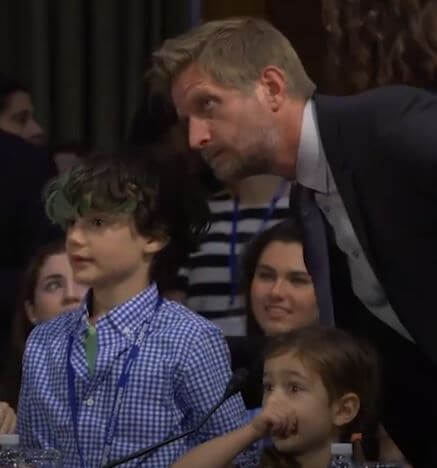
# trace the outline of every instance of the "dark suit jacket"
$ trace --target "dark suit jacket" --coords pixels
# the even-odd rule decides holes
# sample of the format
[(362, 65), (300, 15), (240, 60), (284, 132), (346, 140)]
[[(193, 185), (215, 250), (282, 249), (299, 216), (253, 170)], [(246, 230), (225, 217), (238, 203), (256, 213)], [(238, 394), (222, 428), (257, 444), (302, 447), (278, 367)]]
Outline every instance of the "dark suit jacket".
[(434, 401), (437, 390), (437, 308), (435, 298), (437, 272), (437, 98), (426, 91), (407, 87), (390, 87), (375, 90), (355, 96), (339, 97), (315, 96), (316, 111), (322, 143), (337, 186), (355, 231), (371, 265), (397, 315), (417, 344), (412, 344), (372, 315), (353, 294), (345, 255), (336, 247), (331, 234), (330, 245), (331, 280), (336, 324), (371, 339), (383, 356), (384, 376), (384, 424), (416, 467), (437, 466), (435, 453), (437, 405)]
[[(15, 312), (17, 289), (20, 275), (38, 245), (43, 244), (60, 234), (50, 223), (44, 213), (42, 198), (42, 190), (44, 185), (56, 172), (56, 168), (46, 153), (21, 139), (0, 131), (0, 207), (1, 211), (0, 232), (0, 305), (1, 309), (0, 320), (0, 351), (3, 351), (9, 337), (11, 320)], [(0, 355), (4, 358), (4, 352)]]

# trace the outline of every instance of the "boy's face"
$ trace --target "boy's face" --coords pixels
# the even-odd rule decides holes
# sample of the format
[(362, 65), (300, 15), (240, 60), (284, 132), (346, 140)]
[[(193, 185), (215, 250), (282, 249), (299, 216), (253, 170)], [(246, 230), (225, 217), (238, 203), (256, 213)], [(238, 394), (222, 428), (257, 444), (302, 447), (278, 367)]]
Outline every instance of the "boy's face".
[(66, 248), (73, 270), (76, 281), (97, 288), (104, 288), (114, 286), (125, 287), (129, 290), (137, 286), (142, 289), (147, 285), (151, 254), (153, 254), (153, 242), (139, 234), (135, 226), (132, 215), (99, 213), (94, 212), (78, 218), (68, 226), (66, 237)]
[(264, 390), (263, 405), (274, 396), (281, 399), (284, 411), (290, 414), (292, 418), (296, 420), (296, 429), (290, 437), (283, 439), (273, 436), (272, 440), (277, 449), (281, 452), (297, 456), (326, 449), (334, 441), (336, 434), (334, 405), (330, 404), (327, 391), (319, 375), (303, 363), (301, 359), (292, 353), (289, 352), (266, 359), (264, 366)]

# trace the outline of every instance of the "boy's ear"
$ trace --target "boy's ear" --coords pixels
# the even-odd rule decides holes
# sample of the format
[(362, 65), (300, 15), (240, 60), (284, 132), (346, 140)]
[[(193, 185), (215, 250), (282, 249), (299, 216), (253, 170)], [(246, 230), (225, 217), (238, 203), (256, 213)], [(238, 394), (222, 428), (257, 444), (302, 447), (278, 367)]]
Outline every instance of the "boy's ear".
[(354, 420), (358, 413), (360, 408), (360, 400), (357, 394), (351, 392), (345, 394), (336, 401), (333, 406), (333, 421), (334, 425), (340, 427), (345, 425), (349, 423)]
[(28, 319), (32, 324), (36, 324), (37, 320), (34, 314), (34, 305), (30, 303), (30, 301), (25, 299), (24, 306), (26, 314), (26, 315)]
[(167, 244), (169, 240), (168, 237), (159, 235), (160, 236), (155, 236), (144, 239), (143, 247), (144, 253), (145, 254), (147, 255), (154, 254), (162, 250)]

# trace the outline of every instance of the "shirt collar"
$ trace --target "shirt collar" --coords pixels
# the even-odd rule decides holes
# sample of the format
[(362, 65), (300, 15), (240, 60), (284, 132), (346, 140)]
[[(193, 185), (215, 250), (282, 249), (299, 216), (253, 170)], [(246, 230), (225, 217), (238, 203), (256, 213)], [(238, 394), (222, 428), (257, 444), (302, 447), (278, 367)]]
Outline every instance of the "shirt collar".
[(304, 108), (301, 133), (298, 151), (296, 171), (296, 179), (298, 183), (306, 187), (319, 192), (327, 193), (328, 189), (328, 169), (326, 160), (320, 138), (313, 99), (309, 99)]
[[(109, 327), (118, 331), (122, 336), (134, 338), (136, 330), (144, 323), (151, 321), (156, 311), (156, 305), (158, 302), (159, 296), (156, 284), (152, 284), (127, 301), (115, 307), (97, 321), (96, 327), (99, 329)], [(80, 317), (81, 323), (78, 330), (79, 334), (84, 333), (87, 329), (89, 321), (89, 304), (92, 299), (92, 290), (90, 289), (86, 295), (80, 307)]]

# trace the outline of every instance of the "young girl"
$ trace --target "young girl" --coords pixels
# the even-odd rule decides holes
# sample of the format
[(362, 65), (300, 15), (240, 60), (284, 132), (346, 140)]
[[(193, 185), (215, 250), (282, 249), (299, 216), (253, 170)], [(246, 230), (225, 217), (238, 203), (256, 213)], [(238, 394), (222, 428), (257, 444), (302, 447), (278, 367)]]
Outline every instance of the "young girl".
[(331, 443), (349, 441), (352, 433), (361, 432), (375, 420), (379, 381), (377, 358), (374, 351), (362, 343), (357, 342), (346, 332), (336, 329), (314, 326), (299, 329), (273, 338), (265, 351), (263, 410), (248, 424), (232, 432), (194, 448), (174, 464), (172, 468), (224, 468), (232, 465), (232, 461), (238, 453), (255, 441), (270, 435), (275, 447), (265, 452), (261, 467), (275, 467), (324, 468), (329, 464)]

